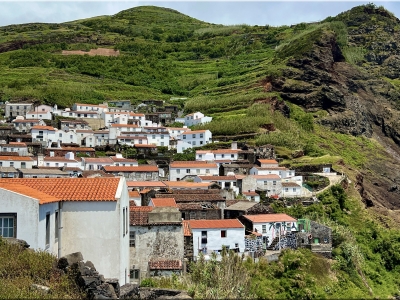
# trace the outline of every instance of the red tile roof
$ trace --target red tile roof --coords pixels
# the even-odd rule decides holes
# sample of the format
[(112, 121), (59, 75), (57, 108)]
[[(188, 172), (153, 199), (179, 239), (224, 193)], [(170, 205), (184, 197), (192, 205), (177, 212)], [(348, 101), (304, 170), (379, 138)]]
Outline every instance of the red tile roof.
[(107, 157), (101, 157), (95, 158), (87, 157), (89, 158), (84, 158), (85, 163), (104, 163), (113, 164), (113, 160), (111, 158)]
[(127, 186), (130, 187), (166, 187), (165, 183), (164, 183), (160, 181), (127, 181)]
[(258, 196), (260, 195), (255, 192), (255, 191), (252, 191), (248, 192), (242, 192), (243, 195), (250, 196)]
[(170, 164), (170, 168), (205, 168), (209, 169), (213, 168), (217, 168), (217, 164), (215, 163), (209, 163), (202, 161), (175, 161)]
[(134, 190), (135, 191), (129, 191), (128, 194), (129, 192), (129, 197), (132, 198), (140, 198), (140, 195), (138, 191)]
[(278, 222), (284, 222), (282, 221), (289, 222), (294, 222), (298, 221), (294, 218), (286, 214), (281, 214), (269, 214), (249, 215), (245, 215), (243, 216), (254, 223), (259, 223)]
[(206, 183), (208, 182), (202, 183), (193, 182), (179, 181), (164, 181), (165, 185), (172, 189), (177, 188), (183, 188), (187, 189), (191, 188), (198, 189), (208, 189), (208, 187), (213, 183)]
[(200, 133), (204, 133), (208, 130), (193, 130), (191, 131), (184, 132), (181, 134), (193, 134)]
[(182, 264), (180, 260), (152, 260), (154, 261), (149, 261), (149, 269), (152, 270), (178, 270), (182, 269)]
[(0, 161), (32, 161), (34, 160), (30, 157), (20, 156), (0, 156)]
[(103, 167), (106, 172), (158, 172), (159, 170), (157, 166), (147, 165), (143, 165), (139, 166), (105, 166)]
[(115, 156), (110, 156), (110, 159), (115, 162), (133, 162), (137, 163), (137, 160), (135, 159), (119, 158), (118, 158)]
[(55, 127), (49, 126), (36, 125), (32, 127), (32, 129), (45, 130), (55, 131), (57, 129), (53, 128)]
[(146, 144), (134, 144), (134, 147), (137, 148), (157, 148), (157, 147), (156, 145)]
[(130, 209), (130, 225), (143, 225), (148, 224), (148, 213), (152, 211), (153, 207), (147, 206), (131, 206)]
[(0, 180), (0, 184), (20, 184), (65, 201), (116, 201), (116, 192), (121, 178), (22, 178), (8, 179), (2, 178)]
[(239, 220), (235, 219), (224, 219), (222, 220), (189, 220), (188, 219), (190, 228), (192, 229), (221, 228), (244, 228), (244, 226)]
[(8, 183), (0, 182), (0, 188), (8, 190), (17, 193), (33, 198), (39, 200), (39, 204), (43, 204), (60, 201), (60, 199), (51, 195), (41, 192), (33, 188), (20, 184)]
[(111, 127), (122, 128), (120, 127), (124, 128), (122, 127), (131, 128), (137, 128), (140, 126), (133, 124), (112, 124)]
[(189, 225), (189, 221), (187, 220), (183, 220), (182, 223), (184, 234), (184, 236), (191, 236), (191, 231)]
[(258, 161), (262, 164), (278, 164), (278, 162), (276, 160), (272, 159), (258, 159)]
[(152, 198), (151, 201), (152, 202), (154, 207), (178, 207), (176, 203), (174, 198)]

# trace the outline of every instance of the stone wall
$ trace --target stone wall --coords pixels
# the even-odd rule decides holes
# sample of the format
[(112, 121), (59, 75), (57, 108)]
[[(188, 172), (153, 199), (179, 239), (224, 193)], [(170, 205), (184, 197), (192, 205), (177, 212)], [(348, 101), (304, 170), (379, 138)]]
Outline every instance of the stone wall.
[(191, 236), (185, 236), (184, 239), (184, 257), (191, 261), (193, 260), (193, 253), (194, 255), (193, 248), (193, 237)]
[(130, 247), (130, 264), (131, 268), (138, 269), (140, 270), (140, 278), (144, 278), (149, 276), (148, 263), (149, 261), (162, 259), (169, 260), (182, 260), (184, 257), (184, 240), (182, 223), (175, 225), (154, 225), (130, 226), (130, 232), (134, 231), (136, 236), (135, 247)]

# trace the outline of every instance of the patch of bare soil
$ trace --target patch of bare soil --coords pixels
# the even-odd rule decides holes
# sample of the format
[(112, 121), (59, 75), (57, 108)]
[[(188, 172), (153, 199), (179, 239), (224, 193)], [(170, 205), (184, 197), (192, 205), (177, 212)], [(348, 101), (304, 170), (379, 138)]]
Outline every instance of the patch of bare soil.
[(120, 51), (118, 50), (111, 49), (105, 48), (99, 48), (95, 49), (91, 49), (90, 51), (74, 50), (64, 50), (62, 51), (62, 55), (85, 55), (94, 56), (98, 55), (103, 56), (115, 56), (115, 57), (120, 55)]

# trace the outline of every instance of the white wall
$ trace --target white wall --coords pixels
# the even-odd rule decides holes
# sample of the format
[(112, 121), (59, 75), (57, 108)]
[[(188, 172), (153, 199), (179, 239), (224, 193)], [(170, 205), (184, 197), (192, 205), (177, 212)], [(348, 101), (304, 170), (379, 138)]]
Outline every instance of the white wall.
[[(222, 246), (228, 246), (232, 249), (234, 249), (237, 242), (239, 245), (239, 252), (244, 252), (245, 244), (244, 240), (245, 232), (244, 226), (243, 228), (210, 228), (202, 229), (192, 228), (193, 238), (193, 251), (194, 259), (196, 259), (199, 254), (198, 250), (204, 247), (208, 248), (207, 249), (207, 253), (211, 253), (216, 250), (222, 250)], [(202, 231), (207, 231), (207, 244), (201, 244), (201, 235)], [(227, 233), (225, 238), (221, 238), (221, 230), (226, 230)]]
[(13, 163), (12, 167), (17, 168), (21, 168), (21, 163), (24, 162), (25, 164), (25, 169), (32, 169), (32, 168), (34, 161), (32, 160), (23, 161), (17, 160), (11, 161), (13, 160), (1, 160), (1, 166), (4, 167), (10, 167), (11, 165), (11, 163)]
[(30, 245), (32, 249), (39, 249), (40, 247), (44, 247), (44, 245), (39, 245), (38, 239), (39, 233), (38, 234), (39, 214), (39, 201), (30, 197), (29, 197), (0, 188), (0, 213), (17, 213), (17, 227), (16, 238), (24, 240)]
[[(39, 213), (38, 236), (38, 244), (40, 249), (44, 249), (54, 255), (58, 256), (58, 239), (55, 238), (55, 232), (58, 228), (55, 223), (55, 211), (58, 210), (59, 202), (50, 203), (39, 205)], [(50, 241), (49, 245), (46, 245), (46, 216), (49, 212), (50, 218)]]
[(127, 208), (127, 219), (129, 219), (129, 199), (128, 192), (125, 180), (121, 179), (117, 194), (118, 201), (71, 201), (63, 203), (62, 220), (62, 255), (80, 251), (85, 259), (93, 262), (97, 270), (107, 278), (118, 278), (121, 286), (128, 282), (129, 268), (129, 221), (124, 234), (123, 229), (123, 208)]

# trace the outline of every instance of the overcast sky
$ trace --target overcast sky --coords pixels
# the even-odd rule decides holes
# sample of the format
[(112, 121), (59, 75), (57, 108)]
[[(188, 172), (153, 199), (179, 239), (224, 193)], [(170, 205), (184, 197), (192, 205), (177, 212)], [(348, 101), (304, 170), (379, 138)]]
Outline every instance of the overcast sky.
[[(180, 12), (200, 20), (212, 23), (228, 25), (242, 24), (255, 25), (271, 25), (275, 26), (296, 24), (302, 22), (320, 21), (329, 16), (334, 16), (355, 6), (372, 2), (368, 1), (347, 2), (341, 1), (334, 2), (321, 0), (312, 2), (298, 1), (261, 1), (255, 2), (233, 1), (122, 1), (18, 1), (0, 1), (0, 26), (34, 22), (60, 23), (80, 19), (103, 15), (113, 15), (124, 9), (145, 5), (151, 5), (175, 9)], [(377, 5), (381, 5), (400, 18), (400, 2), (390, 1), (373, 1)]]

